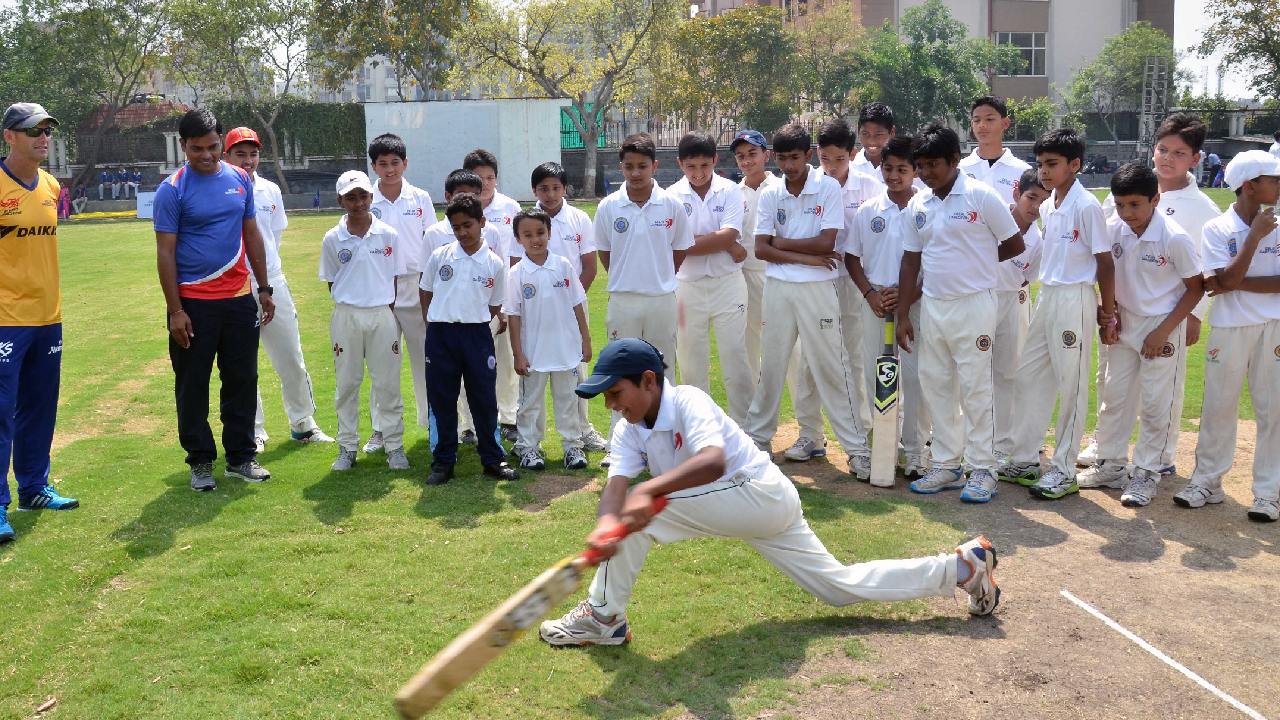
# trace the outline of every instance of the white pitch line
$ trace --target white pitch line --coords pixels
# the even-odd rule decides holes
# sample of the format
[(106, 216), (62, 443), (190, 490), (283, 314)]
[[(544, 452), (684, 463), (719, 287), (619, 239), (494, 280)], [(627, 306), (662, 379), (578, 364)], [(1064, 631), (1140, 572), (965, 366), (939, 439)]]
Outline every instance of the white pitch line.
[(1205, 679), (1116, 622), (1089, 604), (1083, 601), (1064, 588), (1059, 592), (1063, 597), (1095, 617), (1105, 624), (1172, 668), (1176, 670), (1253, 720), (1267, 720), (1263, 715), (1221, 690)]

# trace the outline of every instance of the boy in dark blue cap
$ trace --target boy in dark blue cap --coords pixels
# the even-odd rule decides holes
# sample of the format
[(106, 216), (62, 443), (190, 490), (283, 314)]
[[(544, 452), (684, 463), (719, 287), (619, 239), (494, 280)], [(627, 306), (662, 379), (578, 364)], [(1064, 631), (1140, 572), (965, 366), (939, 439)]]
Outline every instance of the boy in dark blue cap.
[(743, 176), (739, 184), (744, 198), (743, 230), (740, 241), (747, 252), (747, 258), (742, 264), (742, 271), (747, 287), (747, 322), (746, 341), (747, 359), (753, 382), (758, 380), (761, 353), (760, 349), (763, 323), (763, 297), (765, 262), (756, 258), (754, 250), (756, 215), (760, 194), (769, 185), (780, 179), (766, 169), (770, 156), (767, 142), (763, 134), (756, 130), (745, 129), (738, 132), (730, 145), (730, 149)]
[[(930, 596), (948, 596), (956, 585), (970, 593), (969, 611), (977, 616), (993, 613), (1001, 595), (992, 577), (997, 555), (986, 537), (978, 536), (946, 554), (907, 560), (880, 560), (846, 566), (834, 558), (806, 524), (796, 488), (761, 449), (701, 389), (665, 383), (663, 357), (650, 343), (631, 337), (611, 342), (600, 355), (592, 375), (576, 389), (581, 397), (604, 395), (606, 406), (622, 416), (611, 437), (610, 477), (602, 494), (598, 522), (586, 541), (607, 559), (598, 569), (586, 599), (562, 618), (541, 623), (540, 636), (551, 645), (620, 645), (631, 639), (625, 611), (638, 573), (652, 545), (706, 536), (741, 538), (810, 593), (835, 606), (867, 601), (891, 601)], [(602, 539), (608, 530), (620, 522), (633, 533), (619, 541)], [(671, 501), (664, 512), (655, 516), (652, 501), (662, 495)], [(647, 469), (652, 478), (629, 488), (629, 481)]]

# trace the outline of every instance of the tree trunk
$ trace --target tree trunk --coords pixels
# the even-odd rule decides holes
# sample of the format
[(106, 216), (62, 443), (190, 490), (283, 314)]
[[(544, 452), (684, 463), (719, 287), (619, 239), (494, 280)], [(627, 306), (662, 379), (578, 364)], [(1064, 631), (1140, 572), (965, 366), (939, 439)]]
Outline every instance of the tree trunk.
[(272, 153), (274, 166), (276, 170), (277, 182), (279, 184), (282, 194), (287, 195), (291, 193), (284, 167), (284, 158), (280, 148), (279, 142), (275, 131), (273, 125), (264, 121), (264, 130), (267, 136), (268, 143)]
[(582, 195), (584, 199), (596, 199), (597, 171), (597, 146), (599, 134), (599, 128), (594, 128), (594, 132), (589, 133), (591, 137), (586, 133), (581, 133), (584, 142), (585, 156)]

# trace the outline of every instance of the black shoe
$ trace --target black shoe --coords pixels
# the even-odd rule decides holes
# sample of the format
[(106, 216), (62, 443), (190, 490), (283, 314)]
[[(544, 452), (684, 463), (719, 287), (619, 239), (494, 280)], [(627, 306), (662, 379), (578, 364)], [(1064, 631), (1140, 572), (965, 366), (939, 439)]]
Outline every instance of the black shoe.
[(454, 477), (454, 465), (433, 464), (430, 473), (425, 481), (427, 485), (440, 485), (446, 483)]
[(513, 469), (505, 461), (501, 461), (495, 464), (484, 466), (483, 471), (484, 475), (493, 479), (503, 481), (509, 481), (518, 479), (518, 473)]
[(502, 439), (507, 442), (514, 443), (519, 440), (519, 434), (516, 426), (511, 424), (503, 424), (500, 426)]

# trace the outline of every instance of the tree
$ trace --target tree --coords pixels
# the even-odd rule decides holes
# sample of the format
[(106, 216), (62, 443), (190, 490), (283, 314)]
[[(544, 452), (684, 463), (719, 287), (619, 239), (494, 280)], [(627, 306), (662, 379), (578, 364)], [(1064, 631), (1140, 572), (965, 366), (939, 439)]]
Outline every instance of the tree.
[(1280, 17), (1280, 0), (1207, 0), (1204, 11), (1212, 22), (1197, 49), (1200, 55), (1206, 56), (1220, 50), (1226, 51), (1223, 60), (1224, 66), (1245, 69), (1251, 73), (1251, 86), (1263, 97), (1280, 97), (1280, 35), (1276, 28), (1277, 17)]
[(478, 77), (519, 92), (569, 100), (574, 112), (567, 113), (584, 141), (587, 158), (582, 191), (590, 198), (595, 194), (597, 143), (609, 112), (618, 104), (637, 96), (648, 77), (645, 66), (656, 54), (660, 36), (677, 25), (687, 5), (675, 0), (525, 0), (510, 3), (493, 0), (480, 4), (454, 37), (454, 53), (461, 63), (449, 76), (453, 87), (470, 88)]
[(452, 64), (449, 42), (462, 22), (468, 17), (474, 4), (473, 0), (317, 0), (312, 34), (315, 39), (313, 64), (321, 84), (336, 91), (359, 70), (368, 57), (385, 59), (395, 72), (400, 100), (411, 99), (404, 84), (427, 90), (441, 85)]
[(1057, 107), (1049, 98), (1040, 97), (1035, 99), (1019, 98), (1010, 98), (1008, 102), (1008, 110), (1012, 119), (1011, 138), (1018, 140), (1034, 140), (1049, 129), (1057, 112)]
[(1064, 99), (1071, 118), (1076, 122), (1083, 122), (1090, 115), (1096, 116), (1118, 147), (1120, 141), (1117, 129), (1118, 112), (1139, 110), (1141, 104), (1147, 58), (1159, 56), (1165, 58), (1169, 69), (1167, 91), (1168, 97), (1174, 98), (1177, 81), (1182, 75), (1177, 72), (1177, 59), (1172, 41), (1167, 34), (1144, 20), (1133, 24), (1122, 33), (1109, 39), (1093, 62), (1080, 69), (1068, 88)]
[(861, 59), (858, 51), (864, 40), (864, 32), (856, 20), (853, 3), (849, 0), (834, 0), (823, 5), (821, 9), (796, 18), (788, 29), (795, 51), (791, 62), (793, 77), (788, 84), (796, 88), (795, 109), (801, 113), (815, 111), (837, 116), (847, 115), (857, 107), (860, 98), (853, 90), (859, 85)]
[(170, 56), (171, 63), (203, 86), (229, 99), (244, 101), (260, 125), (275, 165), (276, 177), (284, 194), (290, 191), (284, 167), (284, 156), (275, 125), (287, 97), (307, 80), (308, 58), (307, 34), (315, 8), (313, 0), (247, 0), (225, 5), (194, 0), (167, 0), (177, 30)]

